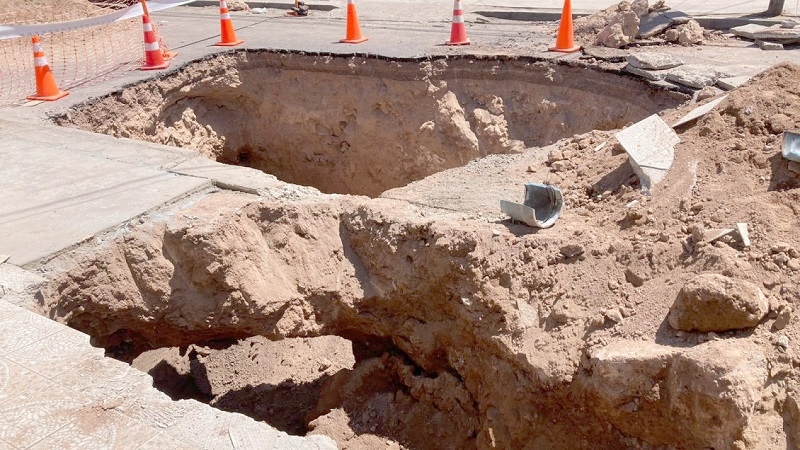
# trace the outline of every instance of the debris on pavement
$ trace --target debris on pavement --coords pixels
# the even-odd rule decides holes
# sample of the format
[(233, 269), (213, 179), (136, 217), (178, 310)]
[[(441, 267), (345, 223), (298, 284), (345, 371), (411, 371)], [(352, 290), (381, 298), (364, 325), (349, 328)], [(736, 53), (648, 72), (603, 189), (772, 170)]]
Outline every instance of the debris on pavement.
[(786, 21), (782, 23), (770, 27), (756, 24), (749, 24), (733, 28), (729, 31), (737, 36), (749, 40), (754, 41), (755, 45), (764, 50), (782, 50), (785, 45), (800, 44), (800, 29), (789, 25), (795, 22)]

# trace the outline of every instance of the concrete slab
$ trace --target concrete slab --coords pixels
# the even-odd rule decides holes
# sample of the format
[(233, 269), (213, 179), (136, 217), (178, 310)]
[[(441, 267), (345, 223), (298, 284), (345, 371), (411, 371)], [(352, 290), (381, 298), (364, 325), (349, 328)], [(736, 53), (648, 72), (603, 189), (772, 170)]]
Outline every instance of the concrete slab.
[(0, 264), (0, 299), (15, 305), (32, 310), (37, 306), (34, 296), (41, 285), (45, 282), (45, 278), (38, 274), (21, 268), (11, 264)]
[(158, 206), (210, 185), (207, 180), (184, 176), (85, 155), (53, 146), (28, 146), (22, 151), (19, 147), (27, 144), (4, 134), (0, 138), (0, 157), (3, 161), (0, 171), (0, 188), (5, 199), (0, 206), (0, 252), (11, 255), (10, 262), (21, 266), (49, 256)]
[(643, 78), (652, 81), (658, 81), (665, 80), (669, 70), (650, 70), (639, 68), (630, 64), (625, 66), (624, 71)]
[(727, 98), (727, 95), (721, 97), (696, 108), (684, 116), (673, 124), (673, 128), (675, 128), (701, 117), (706, 114), (712, 110), (724, 100)]
[(258, 195), (266, 189), (280, 187), (285, 184), (272, 175), (247, 167), (229, 165), (213, 161), (207, 158), (198, 156), (168, 169), (172, 172), (179, 174), (208, 179), (212, 181), (218, 187), (225, 189), (245, 192)]
[(714, 85), (719, 78), (730, 76), (729, 74), (722, 72), (712, 66), (699, 64), (693, 65), (685, 65), (671, 69), (665, 78), (669, 81), (687, 86), (696, 89), (701, 89), (705, 87)]
[(736, 77), (724, 77), (717, 80), (717, 85), (722, 89), (727, 91), (735, 89), (749, 81), (751, 77), (743, 76)]
[(755, 39), (755, 33), (763, 30), (769, 27), (764, 26), (756, 24), (749, 24), (745, 25), (739, 26), (730, 29), (730, 32), (737, 36), (753, 40)]
[(615, 136), (628, 154), (631, 165), (639, 178), (643, 189), (648, 190), (663, 179), (674, 160), (674, 146), (681, 141), (676, 133), (657, 115), (653, 115), (619, 132)]
[(683, 65), (684, 63), (681, 59), (669, 54), (656, 52), (639, 52), (628, 56), (627, 60), (630, 65), (637, 68), (649, 70), (662, 70), (677, 67)]
[(669, 28), (674, 22), (672, 19), (658, 12), (652, 12), (641, 18), (639, 26), (639, 31), (637, 35), (638, 38), (646, 39), (660, 34)]

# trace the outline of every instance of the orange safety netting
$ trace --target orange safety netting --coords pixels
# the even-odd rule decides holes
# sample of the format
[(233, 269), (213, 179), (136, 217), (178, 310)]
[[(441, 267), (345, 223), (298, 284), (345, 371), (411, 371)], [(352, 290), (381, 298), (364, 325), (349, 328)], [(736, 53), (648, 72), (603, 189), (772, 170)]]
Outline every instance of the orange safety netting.
[[(144, 54), (143, 35), (141, 17), (76, 29), (40, 34), (41, 43), (51, 70), (60, 88), (64, 90), (109, 79), (139, 68)], [(103, 15), (126, 8), (130, 5), (138, 3), (138, 0), (6, 0), (0, 6), (0, 25), (54, 24)], [(33, 55), (30, 37), (0, 39), (0, 106), (24, 102), (24, 97), (36, 92)], [(166, 43), (159, 37), (161, 50), (168, 51)]]

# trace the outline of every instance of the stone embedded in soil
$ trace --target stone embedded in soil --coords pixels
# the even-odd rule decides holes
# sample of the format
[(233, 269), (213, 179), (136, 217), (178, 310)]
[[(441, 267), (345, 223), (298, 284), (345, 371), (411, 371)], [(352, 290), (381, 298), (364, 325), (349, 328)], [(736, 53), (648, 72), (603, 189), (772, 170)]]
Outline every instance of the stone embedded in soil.
[(750, 282), (734, 279), (717, 274), (703, 274), (690, 279), (680, 291), (669, 312), (668, 319), (670, 326), (677, 330), (707, 332), (722, 332), (756, 327), (769, 311), (768, 301), (761, 290)]
[(743, 340), (718, 340), (690, 348), (680, 348), (639, 341), (617, 341), (597, 351), (589, 357), (588, 369), (579, 381), (586, 395), (589, 406), (598, 416), (607, 420), (621, 431), (654, 446), (668, 445), (683, 448), (730, 448), (748, 426), (753, 403), (760, 399), (760, 390), (767, 378), (767, 362), (759, 346)]
[(683, 61), (678, 58), (668, 54), (652, 52), (640, 52), (628, 56), (628, 62), (631, 66), (642, 69), (653, 70), (660, 70), (673, 68), (683, 65)]
[(648, 190), (663, 180), (674, 159), (674, 146), (681, 141), (676, 133), (657, 115), (653, 115), (619, 132), (615, 136), (628, 154), (630, 163), (634, 171), (639, 178), (643, 189)]

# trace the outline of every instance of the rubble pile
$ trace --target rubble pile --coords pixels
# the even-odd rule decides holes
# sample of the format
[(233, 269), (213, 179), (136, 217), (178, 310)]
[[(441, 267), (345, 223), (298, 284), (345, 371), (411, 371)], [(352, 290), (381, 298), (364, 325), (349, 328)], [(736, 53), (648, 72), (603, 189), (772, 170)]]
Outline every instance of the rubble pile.
[(755, 24), (749, 24), (733, 28), (729, 31), (735, 35), (741, 38), (754, 41), (755, 45), (764, 50), (783, 50), (784, 46), (800, 44), (800, 23), (797, 19), (785, 20), (780, 24), (770, 26), (766, 26)]
[(575, 19), (574, 26), (576, 39), (586, 45), (596, 45), (614, 48), (619, 48), (634, 44), (678, 43), (684, 46), (703, 43), (706, 31), (696, 22), (680, 11), (674, 11), (664, 5), (663, 0), (650, 6), (647, 0), (635, 0), (631, 2), (624, 0), (590, 16)]

